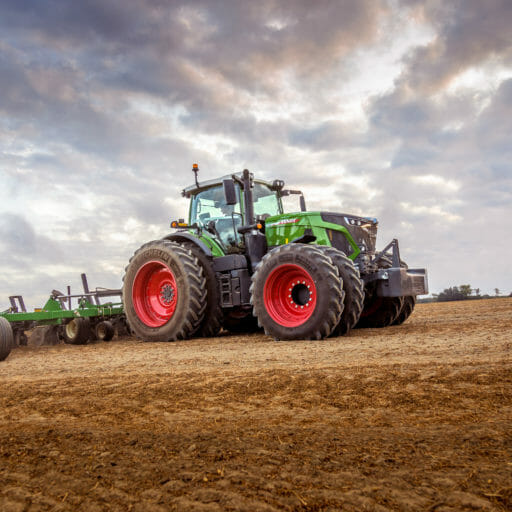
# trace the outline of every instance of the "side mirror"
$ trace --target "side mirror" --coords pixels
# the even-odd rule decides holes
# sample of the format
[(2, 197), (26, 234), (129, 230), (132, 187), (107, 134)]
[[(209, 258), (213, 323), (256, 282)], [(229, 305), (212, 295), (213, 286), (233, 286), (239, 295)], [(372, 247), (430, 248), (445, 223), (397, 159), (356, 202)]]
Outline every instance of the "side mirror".
[(234, 182), (230, 179), (223, 180), (224, 197), (227, 205), (233, 205), (237, 204), (238, 200), (237, 196)]
[(280, 197), (284, 197), (288, 196), (292, 194), (296, 195), (300, 195), (299, 202), (301, 211), (304, 212), (306, 211), (306, 207), (305, 200), (303, 193), (299, 190), (280, 190), (278, 193)]

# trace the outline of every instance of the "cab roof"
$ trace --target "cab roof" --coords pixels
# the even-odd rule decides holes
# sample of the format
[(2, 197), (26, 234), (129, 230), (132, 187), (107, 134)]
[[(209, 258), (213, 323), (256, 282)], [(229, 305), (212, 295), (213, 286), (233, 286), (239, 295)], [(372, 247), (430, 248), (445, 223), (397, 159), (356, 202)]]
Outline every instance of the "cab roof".
[[(223, 180), (231, 179), (233, 175), (241, 179), (242, 179), (242, 172), (234, 172), (236, 173), (227, 174), (223, 176), (213, 179), (201, 182), (199, 182), (199, 187), (195, 184), (189, 186), (182, 190), (182, 196), (189, 198), (190, 196), (195, 195), (199, 192), (214, 186), (222, 185)], [(272, 189), (273, 183), (260, 179), (255, 178), (254, 181), (266, 185)]]

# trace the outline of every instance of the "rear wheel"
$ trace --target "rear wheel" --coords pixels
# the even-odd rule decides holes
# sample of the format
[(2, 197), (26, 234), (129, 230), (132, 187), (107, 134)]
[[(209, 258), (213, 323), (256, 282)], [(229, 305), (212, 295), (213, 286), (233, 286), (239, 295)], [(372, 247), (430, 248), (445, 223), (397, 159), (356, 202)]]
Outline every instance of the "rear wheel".
[(90, 323), (88, 319), (82, 317), (74, 318), (64, 326), (63, 333), (64, 341), (69, 344), (79, 345), (87, 343), (90, 337)]
[(358, 321), (363, 309), (364, 297), (364, 287), (359, 275), (359, 271), (354, 265), (352, 261), (342, 252), (335, 248), (324, 246), (318, 246), (332, 261), (337, 268), (343, 283), (343, 289), (345, 293), (344, 304), (344, 308), (339, 322), (331, 334), (331, 336), (343, 336), (348, 334)]
[(214, 337), (218, 335), (222, 327), (223, 312), (220, 303), (220, 295), (217, 280), (212, 266), (212, 262), (202, 250), (192, 242), (180, 242), (181, 245), (190, 251), (194, 257), (196, 257), (203, 270), (206, 282), (207, 297), (206, 300), (206, 307), (203, 319), (195, 335), (201, 337)]
[[(374, 281), (365, 287), (364, 307), (359, 320), (356, 326), (358, 328), (381, 328), (391, 326), (398, 316), (402, 308), (404, 301), (404, 297), (384, 297), (376, 295), (376, 285)], [(392, 261), (388, 256), (384, 255), (379, 262), (378, 267), (383, 269), (392, 267)]]
[[(416, 302), (416, 296), (404, 296), (403, 304), (397, 318), (393, 321), (392, 325), (400, 325), (406, 321), (412, 313), (414, 309)], [(400, 264), (402, 268), (408, 268), (408, 265), (403, 261), (401, 261)]]
[(339, 322), (343, 308), (344, 291), (342, 281), (339, 276), (337, 268), (328, 256), (316, 247), (304, 244), (289, 244), (273, 249), (265, 255), (252, 276), (251, 299), (255, 313), (266, 334), (278, 339), (288, 340), (297, 339), (321, 339), (327, 337)]
[(380, 328), (390, 326), (396, 319), (403, 305), (403, 297), (381, 297), (367, 290), (366, 292), (364, 308), (361, 314), (359, 321), (356, 326), (358, 328)]
[(405, 322), (413, 312), (416, 302), (416, 296), (405, 296), (402, 307), (397, 317), (393, 322), (392, 325), (399, 325)]
[(206, 282), (202, 268), (197, 259), (186, 249), (177, 243), (165, 240), (157, 240), (146, 244), (136, 251), (126, 268), (126, 273), (123, 279), (123, 301), (125, 314), (130, 327), (136, 336), (146, 341), (171, 341), (190, 338), (197, 330), (203, 319), (207, 303)]
[(0, 317), (0, 361), (5, 360), (10, 353), (14, 343), (13, 333), (12, 328), (10, 324), (4, 317)]

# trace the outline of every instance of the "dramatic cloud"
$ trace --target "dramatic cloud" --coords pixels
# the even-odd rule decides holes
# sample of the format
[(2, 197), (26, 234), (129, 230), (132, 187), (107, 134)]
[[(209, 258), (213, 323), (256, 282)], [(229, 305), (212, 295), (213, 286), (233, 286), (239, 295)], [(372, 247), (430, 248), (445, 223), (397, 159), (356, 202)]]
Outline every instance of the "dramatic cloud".
[(512, 17), (512, 4), (507, 0), (490, 0), (483, 3), (478, 0), (458, 0), (447, 2), (435, 0), (420, 2), (415, 0), (404, 4), (412, 4), (416, 6), (416, 15), (423, 17), (437, 27), (437, 35), (431, 43), (414, 51), (408, 59), (407, 80), (413, 88), (425, 94), (429, 94), (445, 87), (467, 70), (480, 66), (492, 60), (494, 64), (512, 65), (512, 34), (510, 30), (510, 21)]
[(381, 246), (397, 235), (408, 264), (429, 267), (432, 292), (464, 281), (484, 290), (512, 291), (512, 277), (505, 262), (512, 246), (503, 227), (512, 213), (511, 152), (512, 115), (512, 4), (506, 0), (460, 0), (423, 2), (412, 0), (288, 2), (188, 1), (11, 1), (0, 5), (0, 264), (0, 307), (11, 293), (23, 293), (31, 306), (40, 306), (52, 288), (79, 285), (79, 272), (87, 271), (92, 284), (118, 288), (130, 254), (145, 241), (165, 235), (170, 219), (186, 216), (187, 204), (179, 192), (191, 182), (190, 164), (200, 162), (202, 180), (247, 167), (268, 179), (280, 177), (306, 192), (309, 208), (350, 211), (379, 217)]

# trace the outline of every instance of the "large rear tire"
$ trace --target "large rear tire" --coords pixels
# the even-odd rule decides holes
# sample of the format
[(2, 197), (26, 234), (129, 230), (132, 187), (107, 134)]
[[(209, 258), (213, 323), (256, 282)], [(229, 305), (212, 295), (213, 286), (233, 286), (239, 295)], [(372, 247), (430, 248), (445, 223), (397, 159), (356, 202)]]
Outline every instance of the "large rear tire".
[(343, 310), (344, 291), (342, 281), (339, 276), (337, 268), (329, 257), (316, 247), (298, 243), (277, 247), (265, 255), (252, 276), (251, 297), (255, 315), (267, 334), (278, 340), (309, 339), (322, 339), (328, 336), (338, 324)]
[(217, 280), (213, 269), (211, 260), (208, 257), (198, 246), (191, 242), (180, 242), (180, 244), (191, 252), (194, 257), (196, 257), (203, 270), (206, 282), (206, 289), (207, 293), (206, 306), (204, 317), (195, 335), (199, 337), (214, 337), (218, 335), (222, 327), (223, 317), (223, 312), (221, 306), (219, 290)]
[(197, 259), (185, 248), (174, 242), (166, 240), (158, 240), (147, 243), (135, 252), (128, 265), (123, 280), (123, 303), (126, 317), (131, 329), (136, 336), (145, 341), (172, 341), (189, 338), (197, 331), (204, 317), (207, 301), (206, 282), (202, 268)]
[(343, 311), (339, 322), (331, 334), (331, 336), (346, 336), (357, 323), (363, 310), (364, 298), (364, 286), (360, 278), (359, 272), (352, 262), (344, 253), (333, 247), (321, 246), (316, 246), (320, 249), (329, 257), (337, 268), (343, 283), (343, 289), (345, 294)]
[(10, 324), (4, 317), (0, 317), (0, 361), (5, 360), (10, 353), (14, 343), (13, 333), (12, 328)]

